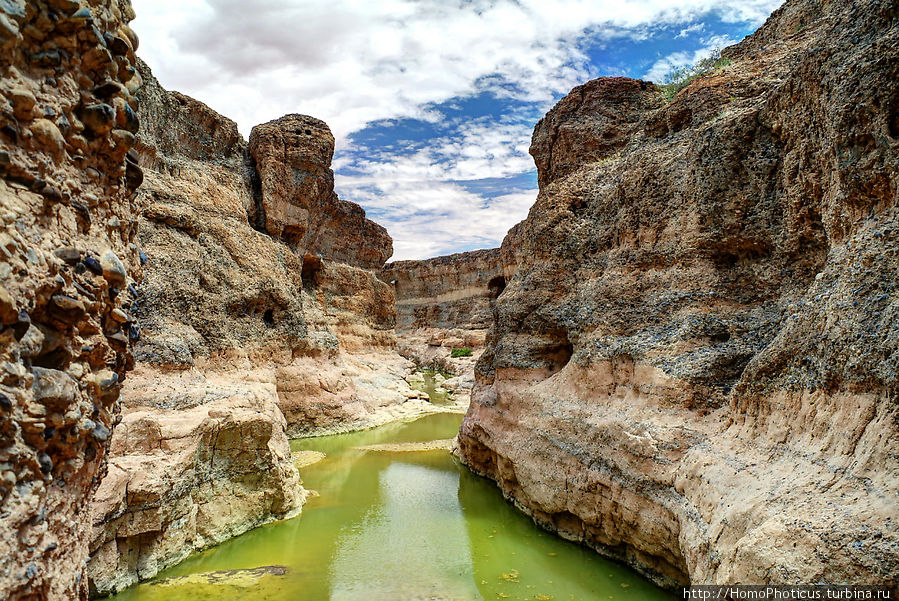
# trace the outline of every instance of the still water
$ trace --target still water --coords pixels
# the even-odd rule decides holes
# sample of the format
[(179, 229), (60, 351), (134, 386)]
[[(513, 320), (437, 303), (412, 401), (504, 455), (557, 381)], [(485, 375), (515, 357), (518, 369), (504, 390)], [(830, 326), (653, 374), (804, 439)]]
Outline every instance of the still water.
[(438, 413), (409, 423), (396, 423), (363, 432), (293, 441), (292, 449), (323, 451), (327, 458), (301, 470), (305, 487), (321, 494), (308, 500), (300, 517), (261, 527), (199, 554), (160, 574), (158, 578), (112, 597), (118, 601), (196, 601), (218, 599), (249, 601), (488, 601), (500, 599), (538, 601), (560, 600), (669, 601), (674, 598), (629, 570), (601, 558), (593, 552), (543, 532), (504, 500), (494, 485), (469, 473), (445, 449), (420, 452), (383, 452), (356, 448), (367, 445), (447, 439), (456, 435), (462, 416)]

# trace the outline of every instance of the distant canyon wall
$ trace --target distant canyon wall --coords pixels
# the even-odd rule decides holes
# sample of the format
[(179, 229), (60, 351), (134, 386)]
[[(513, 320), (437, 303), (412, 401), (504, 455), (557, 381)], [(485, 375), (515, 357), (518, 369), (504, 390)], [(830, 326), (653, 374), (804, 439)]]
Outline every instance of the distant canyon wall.
[(119, 392), (133, 363), (130, 346), (137, 333), (131, 311), (133, 283), (140, 278), (136, 232), (135, 190), (142, 176), (131, 151), (138, 128), (136, 93), (142, 81), (135, 69), (136, 36), (127, 24), (135, 16), (127, 0), (99, 2), (3, 0), (0, 9), (0, 245), (0, 507), (0, 599), (86, 599), (89, 590), (85, 571), (90, 533), (87, 502), (105, 473), (110, 433), (120, 418)]
[[(473, 365), (485, 345), (494, 321), (494, 300), (503, 290), (510, 275), (504, 268), (500, 248), (459, 253), (429, 259), (390, 262), (381, 269), (378, 277), (392, 285), (396, 299), (396, 327), (399, 353), (421, 366), (440, 369), (459, 376), (460, 380), (454, 380), (457, 399), (465, 398), (473, 383)], [(453, 357), (453, 349), (467, 349), (471, 356)]]
[(496, 302), (496, 331), (476, 367), (477, 381), (459, 439), (461, 457), (472, 469), (495, 480), (504, 493), (545, 527), (631, 565), (663, 585), (720, 583), (861, 583), (897, 585), (899, 570), (899, 404), (899, 16), (893, 4), (868, 0), (849, 3), (788, 0), (756, 34), (721, 53), (724, 59), (712, 74), (694, 81), (670, 101), (650, 82), (605, 77), (576, 87), (537, 124), (531, 144), (541, 191), (526, 220), (511, 230), (503, 244), (504, 268), (518, 270)]
[(398, 261), (386, 264), (380, 272), (381, 279), (392, 284), (396, 300), (396, 327), (399, 332), (432, 328), (486, 331), (492, 325), (493, 317), (490, 300), (497, 296), (505, 286), (505, 277), (499, 248), (460, 253), (423, 260)]

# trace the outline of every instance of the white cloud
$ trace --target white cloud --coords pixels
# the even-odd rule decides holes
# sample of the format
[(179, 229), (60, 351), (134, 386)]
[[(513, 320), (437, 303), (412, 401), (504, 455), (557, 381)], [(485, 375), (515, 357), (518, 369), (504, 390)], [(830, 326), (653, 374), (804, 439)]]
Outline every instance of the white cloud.
[[(395, 260), (429, 257), (466, 249), (498, 246), (509, 228), (525, 217), (537, 194), (537, 189), (516, 190), (498, 196), (471, 190), (483, 186), (483, 180), (490, 178), (512, 178), (533, 170), (533, 163), (527, 152), (533, 120), (509, 123), (482, 118), (457, 124), (445, 135), (433, 138), (416, 151), (409, 153), (394, 153), (373, 149), (339, 154), (335, 165), (355, 175), (337, 175), (336, 188), (341, 197), (363, 204), (375, 218), (387, 228), (394, 240)], [(514, 188), (515, 184), (506, 182), (505, 186)]]
[[(588, 44), (613, 45), (617, 40), (642, 41), (667, 27), (682, 27), (681, 35), (703, 33), (693, 23), (713, 12), (723, 21), (760, 25), (781, 0), (559, 0), (132, 0), (138, 17), (132, 25), (141, 37), (140, 52), (164, 87), (189, 94), (236, 121), (245, 136), (253, 125), (298, 111), (327, 121), (338, 140), (334, 164), (340, 196), (361, 204), (394, 236), (395, 259), (421, 258), (458, 250), (498, 245), (509, 227), (525, 217), (537, 194), (521, 176), (534, 170), (527, 151), (534, 122), (560, 95), (597, 74), (585, 54)], [(387, 122), (413, 118), (437, 125), (438, 137), (416, 144), (411, 152), (349, 147), (348, 137), (374, 122)], [(450, 120), (433, 107), (486, 93), (527, 104), (496, 119)], [(697, 61), (707, 49), (661, 57), (645, 75), (659, 81), (672, 67)], [(464, 183), (474, 180), (515, 177), (503, 194)], [(726, 45), (726, 40), (702, 40), (709, 47)]]
[(684, 23), (715, 10), (723, 20), (760, 23), (781, 0), (747, 0), (736, 4), (726, 0), (621, 0), (600, 2), (593, 0), (505, 0), (457, 2), (438, 0), (285, 0), (133, 0), (138, 16), (133, 25), (142, 38), (140, 53), (164, 86), (190, 94), (237, 121), (245, 135), (252, 126), (294, 111), (310, 114), (327, 120), (341, 145), (350, 133), (377, 119), (427, 116), (420, 107), (487, 89), (517, 98), (545, 102), (592, 76), (579, 46), (587, 31), (608, 38), (645, 34), (645, 27)]
[(350, 187), (354, 199), (371, 207), (377, 207), (379, 221), (385, 225), (394, 240), (394, 260), (415, 259), (443, 255), (462, 250), (496, 247), (510, 227), (524, 218), (537, 196), (537, 189), (521, 190), (488, 200), (481, 196), (466, 190), (456, 183), (430, 180), (415, 181), (405, 180), (396, 182), (383, 181), (381, 186), (373, 190)]
[(673, 71), (683, 66), (695, 65), (698, 61), (711, 55), (714, 51), (722, 49), (739, 41), (724, 36), (716, 35), (701, 40), (704, 46), (692, 52), (683, 51), (673, 53), (656, 61), (641, 78), (659, 83), (664, 82), (667, 76)]
[(694, 34), (701, 33), (705, 28), (705, 24), (700, 22), (687, 27), (682, 29), (675, 38), (677, 39), (681, 38), (685, 38), (689, 36)]

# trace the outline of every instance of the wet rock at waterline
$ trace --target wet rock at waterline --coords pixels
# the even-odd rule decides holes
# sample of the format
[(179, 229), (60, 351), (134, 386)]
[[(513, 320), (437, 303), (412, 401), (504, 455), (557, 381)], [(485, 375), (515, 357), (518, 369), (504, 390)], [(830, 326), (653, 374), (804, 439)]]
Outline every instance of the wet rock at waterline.
[[(502, 497), (492, 484), (463, 468), (445, 449), (405, 452), (359, 451), (363, 448), (425, 446), (437, 439), (447, 439), (457, 432), (462, 415), (443, 414), (352, 433), (292, 441), (291, 445), (297, 452), (328, 452), (324, 460), (303, 469), (304, 485), (322, 493), (308, 499), (301, 517), (271, 524), (192, 557), (159, 577), (177, 586), (157, 586), (151, 581), (120, 594), (114, 601), (175, 601), (212, 600), (234, 595), (245, 601), (284, 601), (432, 599), (488, 600), (493, 599), (607, 599), (610, 594), (620, 601), (667, 601), (671, 597), (631, 570), (604, 560), (593, 552), (540, 530)], [(207, 574), (273, 564), (288, 568), (283, 576), (261, 578), (250, 588), (206, 583)]]
[(477, 382), (459, 440), (460, 456), (473, 469), (491, 478), (541, 525), (633, 566), (661, 584), (757, 582), (897, 584), (899, 569), (899, 475), (897, 422), (896, 309), (899, 163), (893, 120), (899, 88), (899, 35), (895, 13), (879, 2), (828, 3), (790, 0), (757, 33), (722, 53), (729, 64), (686, 87), (669, 103), (655, 85), (623, 78), (602, 78), (577, 87), (537, 124), (531, 145), (542, 189), (529, 217), (508, 233), (502, 255), (516, 274), (496, 301), (496, 333), (477, 366)]
[[(126, 38), (133, 35), (127, 24), (134, 16), (128, 1), (79, 3), (3, 1), (0, 17), (0, 223), (0, 598), (12, 601), (20, 599), (86, 599), (88, 592), (84, 569), (88, 556), (89, 520), (84, 519), (90, 495), (104, 476), (109, 433), (119, 418), (119, 391), (133, 362), (129, 340), (121, 337), (123, 325), (111, 316), (129, 308), (130, 298), (115, 292), (140, 277), (134, 222), (134, 190), (124, 176), (130, 141), (117, 135), (116, 120), (137, 106), (133, 95), (141, 79), (131, 71), (136, 59), (130, 47), (113, 56), (104, 48), (103, 33)], [(93, 269), (109, 256), (116, 256), (114, 270)], [(115, 85), (101, 94), (94, 84), (102, 80)], [(104, 106), (101, 116), (93, 107)]]
[(297, 513), (306, 498), (290, 453), (283, 414), (261, 389), (262, 385), (238, 387), (219, 400), (187, 410), (131, 410), (117, 427), (110, 453), (108, 473), (93, 498), (93, 530), (88, 574), (93, 595), (107, 595), (154, 576), (161, 570), (180, 561), (193, 552), (221, 542), (267, 522)]

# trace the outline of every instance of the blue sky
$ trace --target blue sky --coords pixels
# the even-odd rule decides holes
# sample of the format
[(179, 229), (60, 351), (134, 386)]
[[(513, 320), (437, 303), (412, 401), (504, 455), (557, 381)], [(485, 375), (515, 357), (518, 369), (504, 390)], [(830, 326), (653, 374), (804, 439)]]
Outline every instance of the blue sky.
[(132, 24), (142, 40), (139, 52), (163, 85), (195, 97), (236, 121), (245, 137), (253, 126), (291, 112), (310, 114), (328, 122), (338, 142), (333, 165), (338, 195), (364, 206), (369, 216), (386, 227), (394, 239), (395, 259), (421, 258), (499, 245), (507, 229), (525, 217), (537, 194), (536, 173), (527, 150), (535, 123), (574, 86), (598, 76), (621, 75), (661, 82), (674, 67), (693, 63), (714, 48), (733, 44), (759, 27), (781, 0), (616, 0), (612, 2), (570, 0), (254, 0), (132, 0), (139, 17)]

